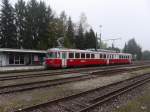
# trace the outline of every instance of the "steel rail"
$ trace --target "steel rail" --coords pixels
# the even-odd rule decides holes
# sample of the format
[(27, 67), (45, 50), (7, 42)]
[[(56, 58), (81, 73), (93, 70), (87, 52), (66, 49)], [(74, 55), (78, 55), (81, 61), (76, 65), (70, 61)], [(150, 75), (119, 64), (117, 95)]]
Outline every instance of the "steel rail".
[(147, 80), (147, 78), (136, 82), (133, 84), (126, 86), (115, 91), (113, 91), (102, 96), (96, 98), (91, 101), (93, 104), (88, 107), (85, 108), (78, 111), (76, 112), (86, 112), (96, 107), (97, 106), (106, 102), (123, 94), (127, 92), (140, 86), (150, 81), (150, 76)]
[[(100, 70), (92, 71), (84, 73), (86, 75), (81, 75), (77, 76), (69, 77), (57, 79), (51, 80), (53, 79), (49, 80), (39, 81), (26, 83), (16, 84), (4, 86), (0, 86), (0, 94), (5, 94), (17, 92), (21, 92), (35, 89), (49, 87), (58, 85), (72, 82), (87, 80), (92, 78), (93, 79), (104, 75), (107, 74), (111, 73), (112, 76), (115, 73), (126, 72), (128, 69), (128, 71), (132, 70), (139, 69), (143, 68), (143, 66), (138, 66), (140, 67), (135, 68), (137, 67), (132, 68), (134, 67), (128, 68), (130, 67), (126, 68), (120, 68), (112, 69)], [(150, 66), (145, 66), (148, 67)]]
[[(42, 108), (46, 108), (48, 106), (59, 103), (60, 102), (62, 102), (68, 100), (73, 100), (71, 99), (76, 98), (86, 94), (93, 93), (95, 91), (101, 90), (109, 87), (114, 86), (118, 84), (122, 84), (121, 83), (129, 81), (134, 80), (137, 78), (138, 79), (142, 77), (149, 76), (149, 74), (143, 74), (143, 75), (132, 77), (132, 78), (121, 81), (107, 85), (103, 86), (104, 87), (99, 87), (95, 89), (90, 90), (76, 94), (75, 94), (65, 97), (53, 100), (45, 103), (39, 104), (32, 106), (16, 110), (15, 112), (31, 112), (38, 109)], [(110, 92), (100, 97), (94, 98), (96, 99), (91, 100), (91, 102), (97, 102), (89, 106), (85, 106), (87, 107), (83, 109), (83, 108), (80, 110), (75, 112), (85, 112), (89, 110), (89, 109), (93, 109), (94, 107), (103, 103), (111, 99), (116, 97), (117, 96), (122, 94), (137, 87), (150, 81), (150, 77), (146, 78), (145, 78), (141, 80), (139, 80), (135, 82), (130, 85), (128, 85), (123, 88), (118, 89), (118, 91), (111, 91), (116, 94), (115, 95)], [(71, 109), (68, 109), (69, 112), (69, 110), (71, 111)], [(125, 87), (126, 89), (126, 90), (124, 89)], [(66, 107), (65, 109), (67, 109)], [(76, 111), (74, 111), (72, 110), (74, 112)], [(118, 92), (119, 91), (121, 92)], [(84, 105), (83, 106), (84, 108)]]
[[(92, 68), (94, 67), (92, 67), (76, 69), (74, 70), (75, 69), (72, 70), (68, 69), (61, 71), (54, 71), (50, 72), (44, 71), (46, 72), (42, 71), (40, 74), (40, 72), (36, 73), (32, 72), (34, 73), (28, 73), (24, 75), (18, 75), (20, 74), (9, 76), (1, 76), (0, 74), (0, 81), (10, 80), (21, 79), (28, 78), (41, 77), (48, 76), (59, 75), (63, 73), (64, 74), (74, 73), (78, 73), (82, 71), (82, 72), (87, 71), (99, 69), (103, 69), (114, 68), (121, 67), (136, 66), (140, 66), (135, 64), (134, 65), (132, 64), (130, 65), (121, 65), (113, 66), (109, 66), (105, 67), (107, 66), (103, 67), (105, 66), (97, 67)], [(146, 66), (150, 66), (150, 65), (144, 65)]]

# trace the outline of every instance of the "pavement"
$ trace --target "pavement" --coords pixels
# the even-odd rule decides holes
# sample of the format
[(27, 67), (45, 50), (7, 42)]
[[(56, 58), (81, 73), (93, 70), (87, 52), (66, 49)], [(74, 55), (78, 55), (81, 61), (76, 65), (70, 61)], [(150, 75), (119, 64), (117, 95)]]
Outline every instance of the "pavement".
[(10, 66), (4, 67), (0, 67), (0, 72), (5, 72), (18, 71), (22, 71), (35, 70), (40, 70), (44, 69), (44, 66), (40, 65), (42, 66)]

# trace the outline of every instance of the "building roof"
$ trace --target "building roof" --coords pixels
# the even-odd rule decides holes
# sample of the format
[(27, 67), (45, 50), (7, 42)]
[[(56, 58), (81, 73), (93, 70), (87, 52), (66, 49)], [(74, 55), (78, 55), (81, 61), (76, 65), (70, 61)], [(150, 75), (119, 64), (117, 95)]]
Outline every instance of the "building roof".
[(0, 52), (15, 52), (28, 53), (46, 53), (46, 50), (38, 50), (24, 49), (19, 49), (5, 48), (0, 48)]

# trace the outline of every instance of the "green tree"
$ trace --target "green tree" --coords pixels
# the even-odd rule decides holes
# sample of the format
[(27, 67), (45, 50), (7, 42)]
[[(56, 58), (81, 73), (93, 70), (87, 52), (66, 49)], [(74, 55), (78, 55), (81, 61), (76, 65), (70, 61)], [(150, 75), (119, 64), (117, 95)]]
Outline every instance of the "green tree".
[(36, 19), (38, 19), (37, 23), (38, 21), (37, 26), (38, 30), (37, 33), (38, 35), (37, 39), (38, 43), (36, 47), (39, 49), (47, 49), (49, 47), (48, 44), (48, 39), (50, 38), (49, 25), (50, 21), (53, 21), (53, 16), (52, 11), (50, 7), (46, 7), (45, 3), (44, 2), (40, 2), (38, 8), (38, 18)]
[(49, 41), (51, 37), (50, 32), (50, 25), (49, 25), (51, 21), (53, 21), (54, 16), (52, 11), (51, 8), (46, 6), (45, 2), (37, 2), (36, 0), (32, 0), (28, 2), (26, 7), (27, 7), (26, 15), (25, 30), (25, 35), (23, 41), (23, 47), (29, 49), (47, 49), (49, 46)]
[(23, 48), (30, 49), (36, 49), (36, 47), (38, 43), (38, 38), (39, 40), (38, 35), (38, 2), (36, 0), (32, 0), (28, 2), (27, 5), (26, 21), (25, 24), (25, 37), (23, 39)]
[(75, 48), (75, 45), (74, 38), (75, 40), (74, 36), (75, 38), (74, 33), (74, 29), (73, 24), (70, 16), (68, 22), (67, 26), (66, 37), (65, 35), (64, 43), (65, 47), (70, 48)]
[(128, 52), (127, 44), (125, 42), (125, 45), (123, 49), (123, 52), (126, 53)]
[(23, 46), (23, 41), (24, 43), (23, 39), (24, 39), (26, 35), (25, 34), (25, 28), (26, 14), (26, 5), (24, 1), (22, 0), (18, 0), (18, 1), (15, 5), (15, 16), (17, 31), (17, 39), (18, 43), (17, 44), (19, 48), (22, 48)]
[(54, 18), (51, 22), (50, 20), (49, 27), (49, 33), (48, 44), (48, 48), (56, 47), (57, 45), (57, 40), (59, 36), (60, 38), (59, 30), (60, 32), (59, 28), (59, 24), (60, 22), (59, 18)]
[(143, 52), (142, 55), (142, 59), (145, 60), (150, 60), (150, 51), (147, 50)]
[(60, 37), (65, 37), (66, 36), (67, 24), (67, 16), (65, 12), (66, 11), (62, 11), (59, 18), (60, 20), (59, 26), (60, 24), (59, 28), (60, 26)]
[(16, 33), (16, 29), (14, 21), (15, 19), (14, 14), (14, 10), (10, 3), (9, 4), (9, 0), (2, 0), (2, 6), (0, 19), (1, 25), (0, 29), (1, 33), (1, 39), (0, 41), (1, 47), (10, 48), (17, 48), (17, 42)]
[(107, 44), (102, 41), (100, 42), (98, 42), (98, 48), (103, 49), (107, 49)]
[(79, 27), (77, 33), (77, 35), (75, 39), (76, 48), (79, 49), (86, 49), (85, 46), (85, 41), (83, 28), (81, 23), (80, 22)]
[(88, 49), (92, 48), (96, 49), (97, 45), (97, 38), (95, 34), (93, 29), (90, 29), (90, 31), (85, 33), (85, 45), (86, 49)]
[(82, 24), (83, 32), (85, 33), (89, 28), (89, 24), (87, 22), (87, 18), (85, 14), (86, 13), (81, 13), (80, 18), (79, 24), (80, 22)]
[(129, 40), (127, 44), (125, 44), (124, 51), (128, 53), (131, 53), (135, 59), (136, 58), (138, 60), (140, 60), (142, 57), (142, 51), (141, 47), (137, 44), (134, 38), (130, 40)]

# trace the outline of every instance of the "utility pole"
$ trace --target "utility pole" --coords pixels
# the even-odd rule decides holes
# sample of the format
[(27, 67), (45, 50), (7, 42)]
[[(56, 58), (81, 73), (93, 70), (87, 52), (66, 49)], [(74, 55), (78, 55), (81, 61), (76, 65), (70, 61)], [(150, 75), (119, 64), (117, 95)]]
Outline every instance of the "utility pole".
[(98, 41), (97, 33), (96, 32), (95, 44), (95, 51), (97, 51), (98, 45), (97, 41)]
[(100, 42), (100, 50), (102, 48), (101, 43), (102, 45), (102, 25), (98, 26), (100, 27), (100, 40), (99, 38)]

